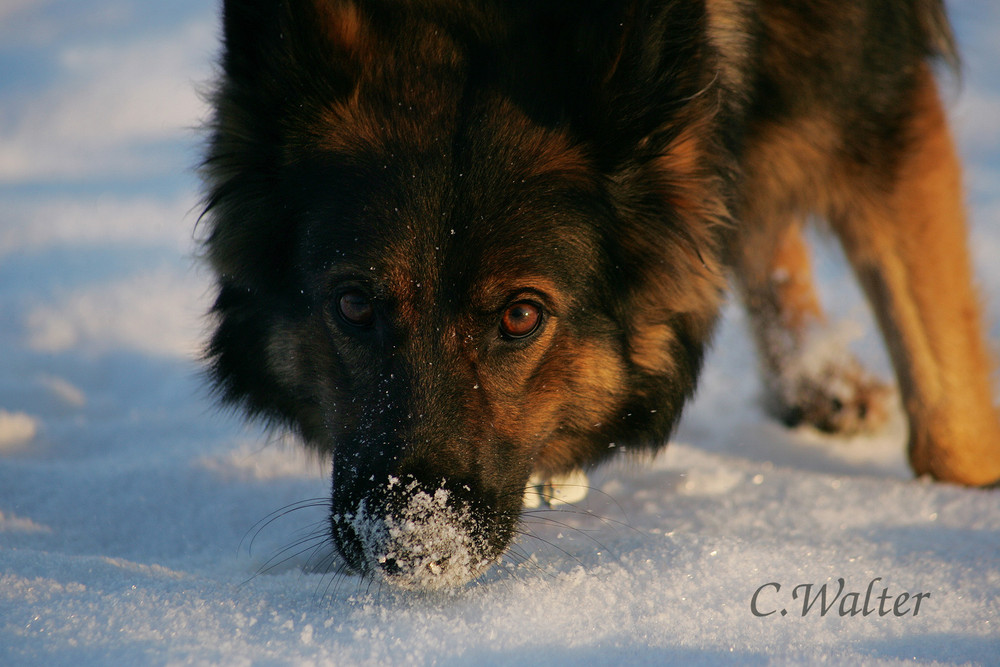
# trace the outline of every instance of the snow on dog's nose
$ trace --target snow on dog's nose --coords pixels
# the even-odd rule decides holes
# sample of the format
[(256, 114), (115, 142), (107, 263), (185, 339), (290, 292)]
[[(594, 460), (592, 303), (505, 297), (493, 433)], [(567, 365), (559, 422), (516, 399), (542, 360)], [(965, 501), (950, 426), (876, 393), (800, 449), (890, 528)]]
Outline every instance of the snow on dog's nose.
[(353, 532), (360, 544), (362, 567), (367, 573), (404, 589), (418, 590), (432, 590), (458, 586), (475, 578), (489, 567), (491, 559), (486, 556), (487, 549), (482, 539), (476, 537), (475, 520), (467, 509), (453, 507), (449, 503), (450, 491), (441, 487), (429, 494), (414, 481), (404, 487), (398, 478), (390, 477), (388, 488), (393, 498), (403, 499), (391, 507), (370, 508), (367, 499), (362, 499), (353, 515), (343, 517), (343, 521)]

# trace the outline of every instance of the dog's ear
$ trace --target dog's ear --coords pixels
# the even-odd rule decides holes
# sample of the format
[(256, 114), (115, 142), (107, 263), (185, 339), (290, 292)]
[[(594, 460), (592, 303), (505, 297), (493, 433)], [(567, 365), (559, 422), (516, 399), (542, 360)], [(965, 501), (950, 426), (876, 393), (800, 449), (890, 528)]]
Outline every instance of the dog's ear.
[(253, 289), (281, 289), (293, 251), (296, 223), (288, 211), (284, 188), (293, 187), (284, 176), (290, 148), (297, 141), (292, 128), (309, 125), (309, 117), (321, 113), (325, 104), (349, 96), (370, 49), (366, 26), (356, 6), (347, 0), (225, 0), (223, 11), (222, 75), (213, 97), (214, 115), (208, 127), (212, 133), (202, 170), (208, 187), (205, 210), (210, 229), (206, 247), (209, 258), (226, 283)]
[(637, 148), (651, 142), (665, 144), (670, 136), (656, 137), (678, 124), (672, 122), (712, 81), (706, 59), (708, 19), (704, 2), (651, 2), (647, 0), (631, 0), (626, 2), (602, 2), (579, 16), (577, 28), (569, 33), (572, 42), (564, 47), (570, 55), (567, 76), (571, 89), (568, 95), (574, 106), (572, 112), (582, 132), (599, 146), (605, 158), (613, 164), (625, 156), (634, 155)]
[[(709, 337), (727, 283), (722, 261), (722, 234), (729, 224), (725, 182), (729, 169), (728, 152), (720, 133), (718, 87), (726, 84), (717, 71), (718, 55), (713, 49), (706, 3), (629, 0), (602, 3), (580, 17), (567, 52), (571, 54), (567, 78), (574, 77), (569, 93), (570, 115), (608, 178), (608, 191), (618, 212), (613, 247), (620, 254), (609, 273), (608, 292), (616, 294), (613, 309), (626, 337), (636, 388), (648, 382), (651, 389), (636, 401), (648, 401), (658, 420), (679, 415), (681, 391), (666, 391), (667, 387), (693, 387), (701, 363), (703, 342)], [(666, 435), (671, 423), (660, 421), (667, 427), (655, 431)]]
[(262, 92), (286, 93), (298, 83), (314, 82), (318, 74), (333, 89), (349, 87), (357, 63), (365, 55), (366, 33), (364, 22), (356, 5), (348, 0), (225, 0), (223, 11), (223, 70), (229, 80), (253, 87)]

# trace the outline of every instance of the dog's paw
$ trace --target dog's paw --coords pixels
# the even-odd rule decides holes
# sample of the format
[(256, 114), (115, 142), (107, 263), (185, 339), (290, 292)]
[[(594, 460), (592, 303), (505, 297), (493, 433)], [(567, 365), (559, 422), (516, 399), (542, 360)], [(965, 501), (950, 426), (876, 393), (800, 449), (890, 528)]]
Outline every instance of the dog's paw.
[(819, 367), (786, 374), (773, 385), (767, 399), (767, 410), (789, 427), (809, 425), (823, 432), (844, 435), (855, 435), (875, 432), (885, 424), (889, 415), (889, 405), (894, 394), (891, 387), (867, 372), (854, 358), (824, 364)]
[(537, 475), (533, 474), (527, 483), (524, 494), (523, 507), (527, 509), (535, 509), (540, 507), (544, 504), (552, 508), (564, 505), (571, 505), (581, 501), (587, 496), (590, 488), (587, 475), (581, 470), (577, 469), (564, 475), (558, 475), (546, 480)]

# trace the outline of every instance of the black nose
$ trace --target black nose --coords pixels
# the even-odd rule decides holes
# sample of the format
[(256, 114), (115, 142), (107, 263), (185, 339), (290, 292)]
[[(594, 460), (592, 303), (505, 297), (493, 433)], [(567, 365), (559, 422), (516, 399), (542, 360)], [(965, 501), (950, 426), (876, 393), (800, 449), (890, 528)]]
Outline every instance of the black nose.
[(413, 480), (403, 483), (391, 476), (389, 483), (357, 501), (352, 509), (333, 513), (331, 524), (333, 537), (343, 557), (359, 573), (407, 589), (431, 590), (461, 585), (480, 575), (493, 560), (489, 537), (484, 530), (484, 517), (467, 501), (457, 497), (442, 484), (431, 490)]

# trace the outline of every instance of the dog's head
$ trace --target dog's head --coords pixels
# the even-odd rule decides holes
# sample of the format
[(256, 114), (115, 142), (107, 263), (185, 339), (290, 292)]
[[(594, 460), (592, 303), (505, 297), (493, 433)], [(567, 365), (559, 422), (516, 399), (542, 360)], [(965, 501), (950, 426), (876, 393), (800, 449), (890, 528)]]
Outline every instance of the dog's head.
[[(217, 326), (209, 350), (214, 377), (226, 400), (296, 427), (309, 443), (333, 456), (332, 537), (342, 555), (356, 570), (411, 588), (440, 588), (473, 579), (501, 554), (514, 537), (529, 474), (554, 475), (596, 462), (623, 446), (648, 449), (664, 442), (693, 386), (725, 280), (718, 259), (717, 226), (724, 218), (711, 106), (699, 36), (703, 17), (684, 5), (638, 21), (630, 12), (596, 3), (582, 17), (578, 3), (489, 2), (474, 11), (460, 2), (227, 1), (222, 73), (206, 166), (209, 231), (207, 255), (218, 277)], [(665, 26), (688, 35), (668, 40)]]

